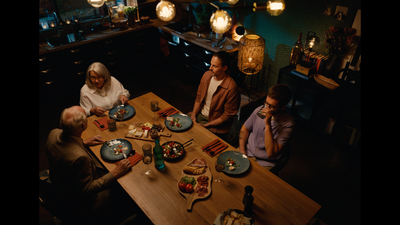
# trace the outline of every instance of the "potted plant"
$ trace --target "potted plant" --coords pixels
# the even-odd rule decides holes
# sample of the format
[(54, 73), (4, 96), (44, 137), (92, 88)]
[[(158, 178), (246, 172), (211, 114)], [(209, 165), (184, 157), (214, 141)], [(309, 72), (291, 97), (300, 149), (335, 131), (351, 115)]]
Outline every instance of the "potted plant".
[(198, 27), (198, 29), (197, 27), (199, 33), (203, 31), (207, 28), (210, 27), (210, 18), (212, 14), (212, 6), (209, 4), (199, 4), (194, 10), (196, 13), (196, 20)]
[(125, 14), (128, 16), (128, 23), (130, 27), (133, 27), (134, 26), (137, 15), (137, 8), (139, 7), (135, 6), (136, 7), (130, 6), (125, 6), (124, 9)]
[(326, 41), (325, 40), (326, 46), (326, 50), (329, 55), (329, 59), (327, 69), (330, 70), (335, 70), (335, 67), (337, 67), (341, 57), (346, 54), (353, 45), (356, 39), (356, 29), (348, 27), (346, 28), (340, 28), (332, 26), (326, 31), (325, 35)]

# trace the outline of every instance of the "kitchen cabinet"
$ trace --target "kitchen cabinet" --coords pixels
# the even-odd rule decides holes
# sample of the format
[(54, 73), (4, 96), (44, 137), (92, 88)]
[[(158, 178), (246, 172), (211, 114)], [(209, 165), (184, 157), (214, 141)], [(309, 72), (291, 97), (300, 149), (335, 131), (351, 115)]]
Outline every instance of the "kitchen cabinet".
[(355, 147), (359, 146), (359, 138), (361, 134), (361, 109), (360, 104), (361, 100), (360, 91), (355, 85), (343, 83), (337, 90), (331, 90), (319, 84), (312, 78), (306, 79), (292, 74), (290, 66), (288, 66), (280, 69), (278, 83), (282, 83), (286, 84), (291, 88), (293, 95), (292, 100), (289, 104), (291, 114), (296, 117), (298, 122), (304, 123), (312, 129), (326, 137), (335, 141), (339, 141), (347, 147), (351, 146)]
[(84, 85), (86, 77), (86, 70), (90, 64), (97, 61), (103, 63), (109, 70), (112, 75), (122, 82), (133, 78), (136, 74), (130, 72), (148, 66), (155, 62), (160, 55), (158, 31), (155, 28), (151, 27), (106, 38), (104, 38), (86, 43), (71, 44), (71, 47), (65, 48), (39, 55), (39, 77), (40, 101), (53, 101), (69, 95), (79, 95), (80, 89)]

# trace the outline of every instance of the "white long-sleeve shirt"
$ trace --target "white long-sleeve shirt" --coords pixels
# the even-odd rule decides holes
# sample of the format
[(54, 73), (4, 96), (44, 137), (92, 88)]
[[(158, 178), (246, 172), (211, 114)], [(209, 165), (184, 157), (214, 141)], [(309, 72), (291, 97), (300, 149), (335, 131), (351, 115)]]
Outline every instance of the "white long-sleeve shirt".
[(120, 104), (119, 97), (124, 94), (128, 99), (130, 96), (130, 94), (117, 79), (111, 76), (111, 82), (109, 87), (104, 86), (101, 90), (96, 88), (90, 89), (86, 84), (81, 88), (80, 95), (80, 105), (85, 111), (88, 116), (90, 116), (90, 110), (95, 107), (100, 107), (106, 110), (108, 110)]

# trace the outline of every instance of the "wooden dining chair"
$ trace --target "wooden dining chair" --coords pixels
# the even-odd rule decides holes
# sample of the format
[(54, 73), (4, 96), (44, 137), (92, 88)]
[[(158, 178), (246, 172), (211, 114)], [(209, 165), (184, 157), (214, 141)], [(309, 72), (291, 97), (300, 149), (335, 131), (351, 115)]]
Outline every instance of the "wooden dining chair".
[(49, 170), (44, 170), (39, 173), (39, 204), (53, 216), (53, 220), (59, 224), (62, 220), (62, 224), (74, 224), (72, 221), (71, 223), (69, 215), (71, 215), (69, 210), (65, 206), (60, 198), (55, 191), (54, 187), (49, 178)]
[(280, 170), (286, 165), (289, 160), (291, 152), (292, 145), (290, 144), (292, 143), (288, 143), (286, 147), (283, 149), (282, 150), (282, 155), (278, 160), (278, 161), (274, 167), (270, 169), (270, 172), (274, 173), (277, 177), (278, 176)]

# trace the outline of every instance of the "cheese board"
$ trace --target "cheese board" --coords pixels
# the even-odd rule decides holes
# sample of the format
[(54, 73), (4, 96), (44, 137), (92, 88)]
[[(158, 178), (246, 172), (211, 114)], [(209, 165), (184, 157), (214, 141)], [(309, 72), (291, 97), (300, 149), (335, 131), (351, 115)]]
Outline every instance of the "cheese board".
[(154, 142), (155, 141), (155, 137), (151, 137), (153, 132), (156, 132), (153, 130), (157, 130), (158, 137), (159, 136), (171, 137), (172, 134), (168, 132), (164, 132), (162, 131), (166, 128), (160, 124), (156, 124), (157, 128), (156, 129), (152, 129), (155, 124), (136, 122), (129, 126), (128, 130), (129, 130), (125, 135), (126, 138), (129, 138), (141, 140), (150, 141)]
[[(196, 158), (190, 162), (190, 163), (183, 167), (181, 177), (178, 182), (177, 188), (180, 194), (187, 199), (187, 204), (186, 206), (188, 212), (192, 210), (193, 203), (195, 200), (207, 198), (211, 194), (212, 174), (209, 167), (204, 159)], [(194, 185), (188, 189), (187, 185), (193, 183), (195, 181)], [(185, 189), (182, 184), (187, 182)]]

